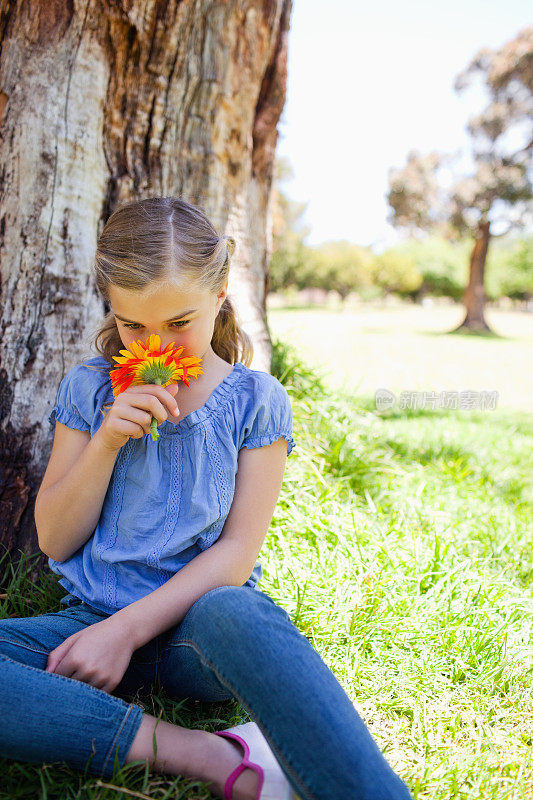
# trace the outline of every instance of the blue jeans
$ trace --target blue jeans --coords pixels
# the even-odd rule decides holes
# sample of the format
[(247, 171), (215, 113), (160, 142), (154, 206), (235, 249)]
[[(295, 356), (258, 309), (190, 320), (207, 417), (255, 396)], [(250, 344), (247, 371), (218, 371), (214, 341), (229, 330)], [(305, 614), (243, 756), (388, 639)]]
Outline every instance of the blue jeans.
[[(246, 586), (221, 586), (207, 592), (193, 604), (181, 622), (135, 650), (122, 680), (113, 692), (130, 695), (162, 686), (175, 699), (190, 698), (214, 702), (236, 698), (262, 730), (295, 792), (304, 800), (412, 800), (407, 787), (388, 764), (341, 685), (308, 640), (292, 622), (288, 613), (263, 591)], [(122, 768), (143, 716), (143, 707), (77, 680), (45, 671), (48, 653), (74, 633), (109, 616), (69, 594), (62, 598), (63, 610), (31, 617), (0, 619), (0, 756), (26, 762), (61, 762), (104, 778), (112, 777), (115, 758)]]

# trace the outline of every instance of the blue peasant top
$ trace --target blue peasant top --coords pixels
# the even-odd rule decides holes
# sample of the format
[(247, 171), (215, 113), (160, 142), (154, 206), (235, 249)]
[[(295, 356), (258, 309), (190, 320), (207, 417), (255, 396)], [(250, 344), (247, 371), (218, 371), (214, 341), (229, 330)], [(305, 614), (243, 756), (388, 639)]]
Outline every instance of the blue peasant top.
[[(195, 556), (213, 544), (220, 535), (234, 496), (238, 452), (242, 447), (253, 448), (270, 444), (282, 437), (286, 439), (288, 456), (295, 445), (292, 433), (292, 409), (287, 390), (274, 376), (237, 362), (231, 371), (213, 391), (204, 405), (188, 414), (177, 423), (168, 419), (158, 426), (159, 440), (153, 441), (149, 433), (138, 439), (130, 438), (118, 452), (96, 528), (84, 545), (63, 562), (48, 558), (49, 569), (61, 576), (59, 583), (70, 593), (93, 607), (110, 614), (136, 601), (159, 587)], [(56, 420), (72, 428), (87, 431), (93, 436), (103, 421), (102, 406), (114, 401), (109, 373), (110, 364), (99, 355), (72, 367), (61, 380), (55, 406), (48, 418), (53, 431)], [(258, 559), (246, 585), (256, 588), (264, 572)]]

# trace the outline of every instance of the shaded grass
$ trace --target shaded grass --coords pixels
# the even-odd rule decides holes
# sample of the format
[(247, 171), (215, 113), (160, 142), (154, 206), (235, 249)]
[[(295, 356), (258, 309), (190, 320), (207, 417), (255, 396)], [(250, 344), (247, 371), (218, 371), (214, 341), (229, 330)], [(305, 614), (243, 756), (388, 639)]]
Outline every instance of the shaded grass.
[[(296, 449), (288, 461), (282, 491), (261, 556), (265, 574), (260, 586), (283, 606), (335, 674), (393, 766), (407, 782), (415, 798), (487, 798), (517, 800), (533, 795), (532, 732), (533, 726), (531, 621), (533, 560), (533, 504), (532, 489), (533, 417), (515, 411), (409, 410), (376, 413), (374, 399), (329, 392), (323, 373), (302, 363), (288, 346), (276, 341), (272, 370), (286, 387), (293, 403)], [(0, 759), (3, 779), (0, 797), (115, 798), (133, 796), (116, 790), (120, 786), (149, 797), (210, 798), (209, 790), (198, 782), (151, 773), (141, 764), (130, 764), (116, 771), (109, 788), (93, 777), (65, 767), (27, 764)], [(235, 700), (217, 704), (173, 700), (160, 691), (147, 698), (132, 698), (152, 714), (181, 725), (215, 730), (248, 720), (246, 712)], [(57, 609), (64, 591), (51, 571), (45, 570), (34, 583), (27, 581), (24, 557), (11, 572), (0, 616), (26, 616)]]

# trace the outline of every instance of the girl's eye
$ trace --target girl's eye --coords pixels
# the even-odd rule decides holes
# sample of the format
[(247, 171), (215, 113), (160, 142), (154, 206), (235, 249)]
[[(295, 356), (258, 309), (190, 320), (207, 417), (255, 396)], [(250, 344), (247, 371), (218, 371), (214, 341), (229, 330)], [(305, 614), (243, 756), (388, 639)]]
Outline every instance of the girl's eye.
[[(187, 321), (176, 321), (170, 324), (175, 325), (176, 325), (180, 328), (184, 327), (186, 325), (191, 321), (189, 320), (185, 320)], [(140, 327), (143, 327), (136, 323), (128, 324), (127, 323), (123, 323), (124, 327), (129, 328), (136, 330)]]

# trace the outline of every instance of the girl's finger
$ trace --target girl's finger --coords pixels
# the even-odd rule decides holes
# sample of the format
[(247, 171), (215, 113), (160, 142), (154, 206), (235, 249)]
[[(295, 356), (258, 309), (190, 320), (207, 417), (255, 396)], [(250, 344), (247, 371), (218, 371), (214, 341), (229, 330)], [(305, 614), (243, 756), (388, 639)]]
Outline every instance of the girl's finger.
[(53, 651), (49, 654), (47, 662), (46, 671), (53, 672), (62, 659), (63, 655), (59, 654)]
[(46, 671), (53, 672), (57, 671), (59, 666), (62, 662), (66, 654), (67, 653), (63, 653), (58, 656), (55, 656), (47, 665)]
[[(159, 422), (164, 422), (168, 415), (167, 410), (160, 400), (152, 395), (147, 395), (140, 395), (132, 401), (128, 413), (130, 418), (135, 418), (135, 421), (139, 421), (139, 415), (135, 412), (149, 413), (148, 430), (153, 415)], [(134, 413), (132, 416), (132, 410)], [(173, 403), (172, 399), (170, 402)]]
[(47, 661), (46, 671), (53, 672), (61, 661), (70, 648), (74, 643), (75, 639), (73, 637), (69, 637), (56, 648), (49, 653)]

